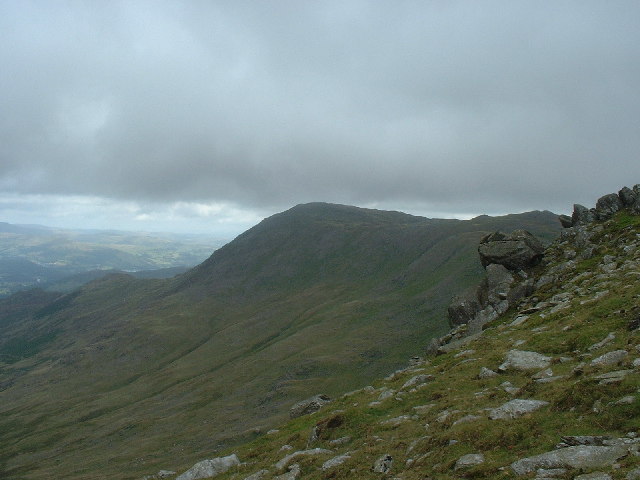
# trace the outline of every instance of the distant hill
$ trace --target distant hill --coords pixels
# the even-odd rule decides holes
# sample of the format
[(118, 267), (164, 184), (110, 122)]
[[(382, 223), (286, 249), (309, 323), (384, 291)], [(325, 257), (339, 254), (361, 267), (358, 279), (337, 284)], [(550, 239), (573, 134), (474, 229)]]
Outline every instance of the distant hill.
[[(67, 230), (31, 225), (16, 225), (0, 222), (0, 298), (19, 290), (36, 286), (49, 288), (64, 278), (80, 274), (92, 276), (86, 272), (104, 270), (145, 271), (196, 265), (208, 257), (213, 250), (225, 242), (202, 236), (90, 230)], [(66, 288), (80, 285), (77, 281), (81, 277), (76, 277), (76, 282), (65, 282)], [(165, 274), (158, 272), (158, 279)]]
[(554, 238), (561, 227), (552, 212), (535, 212), (499, 217), (478, 217), (469, 221), (428, 219), (400, 213), (316, 203), (297, 206), (267, 219), (218, 250), (197, 267), (170, 280), (141, 280), (125, 274), (115, 274), (90, 282), (76, 292), (51, 299), (51, 292), (34, 292), (0, 302), (0, 470), (2, 478), (94, 478), (133, 478), (172, 457), (188, 463), (224, 445), (248, 438), (284, 418), (291, 403), (319, 391), (334, 394), (363, 385), (382, 374), (398, 367), (433, 338), (447, 332), (446, 307), (452, 295), (477, 282), (483, 271), (475, 253), (479, 239), (489, 231), (525, 228), (546, 239)]

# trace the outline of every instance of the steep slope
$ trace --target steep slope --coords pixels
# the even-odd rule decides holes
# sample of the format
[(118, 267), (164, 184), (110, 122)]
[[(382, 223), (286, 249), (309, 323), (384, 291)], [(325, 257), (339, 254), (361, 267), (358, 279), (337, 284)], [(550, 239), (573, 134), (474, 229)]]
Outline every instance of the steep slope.
[(549, 237), (557, 231), (557, 219), (548, 211), (493, 218), (483, 216), (469, 221), (431, 220), (398, 213), (324, 204), (301, 205), (264, 221), (215, 253), (201, 266), (173, 280), (140, 280), (118, 274), (90, 283), (80, 290), (34, 309), (41, 301), (35, 293), (21, 314), (14, 307), (10, 323), (1, 320), (0, 343), (0, 461), (2, 478), (126, 478), (149, 470), (171, 456), (189, 462), (229, 441), (249, 438), (283, 417), (289, 404), (320, 389), (332, 394), (363, 384), (398, 365), (428, 339), (446, 332), (445, 310), (452, 294), (477, 280), (482, 272), (474, 252), (478, 239), (490, 230), (524, 228)]
[[(247, 444), (220, 452), (220, 456), (235, 454), (241, 463), (235, 466), (228, 458), (228, 470), (215, 476), (216, 480), (396, 478), (405, 480), (474, 478), (478, 479), (545, 478), (592, 480), (640, 478), (640, 217), (623, 210), (605, 222), (579, 223), (563, 232), (561, 238), (546, 249), (543, 263), (526, 273), (537, 285), (533, 294), (487, 325), (479, 337), (466, 337), (428, 360), (414, 360), (410, 365), (362, 389), (344, 394), (315, 413), (290, 421)], [(163, 467), (184, 472), (190, 465), (169, 457)], [(188, 478), (211, 478), (207, 475)]]

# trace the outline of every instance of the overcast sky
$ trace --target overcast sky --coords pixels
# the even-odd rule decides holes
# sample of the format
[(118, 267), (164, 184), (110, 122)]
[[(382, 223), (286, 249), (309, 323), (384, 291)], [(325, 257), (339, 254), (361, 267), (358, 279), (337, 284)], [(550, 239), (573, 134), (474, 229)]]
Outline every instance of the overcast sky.
[(67, 226), (237, 234), (266, 216), (303, 202), (322, 201), (404, 211), (427, 216), (462, 217), (546, 209), (565, 214), (575, 201), (592, 207), (599, 196), (640, 182), (640, 1), (426, 1), (379, 0), (203, 1), (52, 1), (0, 0), (0, 221)]

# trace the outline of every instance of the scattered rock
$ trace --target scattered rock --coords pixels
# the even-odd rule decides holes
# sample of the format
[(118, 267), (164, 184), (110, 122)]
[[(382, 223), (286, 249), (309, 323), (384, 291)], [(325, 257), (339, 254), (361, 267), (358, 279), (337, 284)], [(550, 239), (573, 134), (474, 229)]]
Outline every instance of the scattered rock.
[(286, 456), (274, 465), (276, 469), (281, 470), (285, 468), (292, 460), (298, 457), (305, 456), (313, 456), (317, 455), (330, 454), (334, 452), (331, 450), (319, 448), (310, 449), (301, 451), (297, 451), (293, 453)]
[(532, 379), (536, 380), (543, 379), (551, 377), (553, 377), (553, 372), (551, 368), (547, 368), (547, 369), (542, 370), (532, 376)]
[(549, 404), (549, 402), (537, 400), (514, 399), (494, 409), (489, 409), (489, 418), (492, 420), (497, 420), (501, 419), (508, 420), (516, 418), (528, 413), (535, 411)]
[(536, 352), (516, 350), (510, 350), (506, 355), (505, 360), (502, 365), (499, 366), (499, 370), (504, 371), (511, 369), (520, 370), (537, 370), (547, 368), (551, 362), (551, 358)]
[(494, 371), (485, 367), (482, 367), (479, 372), (478, 377), (480, 379), (485, 379), (497, 376), (498, 374)]
[(616, 339), (614, 332), (610, 332), (603, 340), (592, 345), (587, 350), (592, 351), (601, 348)]
[(574, 480), (612, 480), (611, 476), (603, 472), (594, 472), (592, 473), (579, 475), (575, 477), (574, 476)]
[(635, 395), (626, 395), (621, 398), (615, 402), (613, 403), (616, 405), (630, 405), (634, 403), (635, 401)]
[(244, 480), (262, 480), (266, 478), (269, 473), (269, 470), (263, 469), (256, 472), (249, 476), (244, 478)]
[(372, 468), (372, 471), (378, 473), (388, 473), (392, 466), (393, 462), (393, 458), (390, 454), (385, 454), (376, 460)]
[(340, 465), (351, 458), (350, 452), (334, 457), (326, 461), (322, 465), (322, 470), (328, 470), (335, 467)]
[(428, 374), (420, 374), (413, 377), (406, 382), (401, 388), (402, 391), (408, 388), (417, 386), (434, 380), (436, 378), (432, 375)]
[(462, 417), (454, 422), (453, 423), (452, 425), (454, 426), (459, 424), (464, 423), (475, 421), (481, 419), (482, 417), (475, 415), (471, 415), (471, 414)]
[(507, 381), (506, 381), (499, 385), (504, 391), (512, 395), (519, 393), (520, 389), (514, 386), (511, 382)]
[(338, 446), (346, 444), (350, 442), (351, 442), (352, 438), (351, 436), (345, 436), (337, 439), (331, 440), (327, 443), (332, 446)]
[(292, 406), (290, 410), (290, 418), (296, 418), (305, 415), (313, 413), (317, 411), (324, 405), (330, 402), (331, 400), (329, 396), (322, 394), (320, 394), (315, 396), (299, 402)]
[(574, 446), (552, 451), (531, 457), (521, 459), (511, 464), (512, 470), (518, 475), (523, 475), (533, 472), (539, 468), (596, 468), (610, 465), (627, 454), (627, 449), (619, 446), (582, 446)]
[(413, 410), (419, 415), (423, 415), (436, 406), (435, 402), (430, 404), (422, 405), (421, 405), (413, 407)]
[(273, 477), (273, 480), (296, 480), (300, 477), (301, 471), (300, 465), (298, 464), (294, 464), (289, 467), (289, 468), (287, 473), (283, 474)]
[(176, 478), (176, 480), (194, 480), (212, 477), (223, 473), (235, 466), (241, 465), (237, 455), (233, 454), (225, 457), (220, 457), (212, 459), (200, 461), (188, 470)]
[(396, 417), (386, 420), (380, 422), (381, 425), (390, 426), (394, 426), (394, 427), (411, 420), (411, 417), (408, 415), (402, 415), (397, 417)]
[(625, 350), (616, 350), (607, 353), (596, 358), (591, 361), (591, 365), (597, 367), (603, 367), (617, 365), (624, 361), (628, 354)]
[(385, 400), (394, 396), (396, 392), (395, 391), (391, 389), (386, 389), (388, 390), (384, 390), (379, 396), (377, 400), (381, 402)]
[(458, 470), (461, 469), (468, 468), (482, 464), (485, 460), (484, 454), (468, 454), (461, 457), (457, 460), (455, 465), (454, 470)]
[(624, 380), (624, 379), (628, 374), (633, 373), (633, 370), (617, 370), (619, 371), (614, 371), (595, 376), (594, 379), (599, 380), (599, 384), (603, 385), (613, 383), (618, 383)]

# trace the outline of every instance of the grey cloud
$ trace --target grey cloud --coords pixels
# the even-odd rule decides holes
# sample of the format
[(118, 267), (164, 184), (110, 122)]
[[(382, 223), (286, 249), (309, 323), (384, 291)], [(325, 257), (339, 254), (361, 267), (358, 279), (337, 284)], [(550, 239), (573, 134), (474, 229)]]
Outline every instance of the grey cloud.
[(363, 204), (418, 204), (441, 211), (520, 210), (536, 208), (563, 209), (572, 201), (592, 202), (596, 196), (640, 180), (638, 121), (640, 106), (640, 31), (636, 28), (640, 7), (636, 2), (428, 2), (327, 1), (323, 2), (6, 2), (0, 5), (0, 30), (4, 32), (0, 60), (12, 74), (0, 77), (0, 189), (8, 192), (89, 195), (146, 202), (230, 202), (247, 208), (282, 207), (313, 200)]

